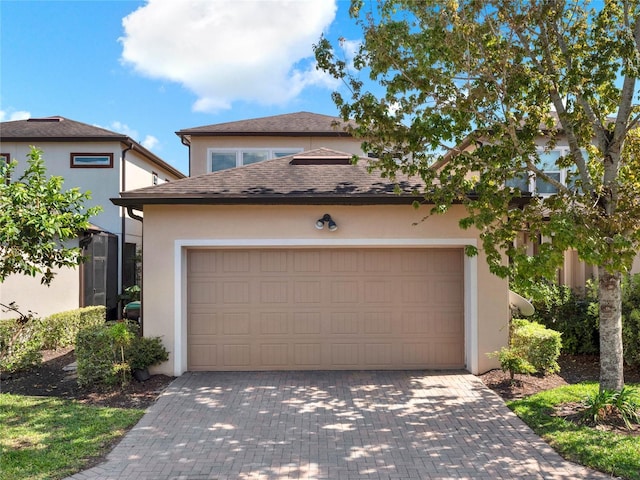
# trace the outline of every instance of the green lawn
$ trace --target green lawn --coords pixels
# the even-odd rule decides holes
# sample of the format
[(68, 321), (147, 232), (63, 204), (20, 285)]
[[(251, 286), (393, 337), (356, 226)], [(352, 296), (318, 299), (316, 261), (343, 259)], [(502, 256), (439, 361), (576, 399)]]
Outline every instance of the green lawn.
[(564, 457), (577, 463), (617, 476), (630, 480), (640, 480), (640, 437), (629, 436), (601, 431), (584, 426), (578, 426), (561, 418), (550, 416), (553, 406), (568, 402), (580, 402), (588, 395), (596, 393), (598, 389), (598, 383), (583, 383), (585, 384), (570, 385), (543, 392), (521, 400), (509, 402), (508, 406), (536, 432)]
[(109, 451), (113, 443), (142, 417), (144, 410), (104, 408), (83, 405), (77, 402), (48, 397), (31, 397), (6, 394), (0, 394), (0, 480), (53, 480), (63, 478), (84, 468), (91, 459), (103, 455)]

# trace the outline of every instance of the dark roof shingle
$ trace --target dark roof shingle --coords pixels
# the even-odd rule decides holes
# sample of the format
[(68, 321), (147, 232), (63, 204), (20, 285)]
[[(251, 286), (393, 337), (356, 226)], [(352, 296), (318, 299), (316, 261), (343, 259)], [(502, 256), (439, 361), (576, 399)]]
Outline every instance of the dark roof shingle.
[(177, 169), (128, 136), (99, 127), (58, 116), (39, 118), (33, 118), (25, 120), (9, 121), (0, 123), (0, 141), (31, 142), (40, 142), (44, 141), (63, 142), (118, 141), (133, 147), (153, 163), (167, 170), (178, 178), (185, 178), (184, 174)]
[(35, 118), (24, 120), (2, 122), (0, 125), (0, 137), (6, 140), (19, 141), (38, 140), (47, 139), (56, 140), (101, 139), (125, 141), (128, 137), (124, 135), (98, 127), (68, 119), (64, 117), (54, 116), (55, 117)]
[(156, 186), (121, 193), (120, 198), (112, 199), (116, 204), (138, 208), (146, 204), (213, 204), (228, 203), (269, 204), (286, 203), (309, 204), (334, 204), (367, 203), (373, 204), (394, 203), (410, 203), (417, 198), (414, 193), (424, 191), (424, 183), (418, 178), (398, 174), (395, 180), (383, 178), (377, 170), (369, 172), (370, 159), (360, 158), (356, 164), (344, 160), (352, 158), (351, 154), (324, 148), (198, 176)]
[(338, 117), (306, 112), (292, 113), (209, 125), (184, 129), (175, 133), (180, 136), (257, 136), (300, 136), (304, 135), (323, 136), (350, 136), (344, 129), (347, 124)]

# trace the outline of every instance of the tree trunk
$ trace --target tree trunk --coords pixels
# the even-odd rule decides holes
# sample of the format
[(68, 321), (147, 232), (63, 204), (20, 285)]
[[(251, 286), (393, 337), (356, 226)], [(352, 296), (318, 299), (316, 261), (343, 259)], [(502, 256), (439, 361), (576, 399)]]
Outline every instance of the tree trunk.
[(622, 321), (621, 276), (621, 272), (609, 273), (603, 268), (599, 267), (599, 311), (600, 365), (600, 391), (607, 390), (620, 391), (624, 386), (623, 359), (622, 332)]

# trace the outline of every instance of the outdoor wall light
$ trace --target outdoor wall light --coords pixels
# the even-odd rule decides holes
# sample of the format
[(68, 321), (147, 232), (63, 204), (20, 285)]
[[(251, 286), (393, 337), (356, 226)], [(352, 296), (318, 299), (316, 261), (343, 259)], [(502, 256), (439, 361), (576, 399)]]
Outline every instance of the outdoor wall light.
[(334, 220), (333, 220), (329, 214), (324, 214), (322, 218), (318, 219), (315, 224), (315, 227), (320, 230), (324, 228), (324, 224), (326, 223), (329, 231), (336, 231), (338, 227)]

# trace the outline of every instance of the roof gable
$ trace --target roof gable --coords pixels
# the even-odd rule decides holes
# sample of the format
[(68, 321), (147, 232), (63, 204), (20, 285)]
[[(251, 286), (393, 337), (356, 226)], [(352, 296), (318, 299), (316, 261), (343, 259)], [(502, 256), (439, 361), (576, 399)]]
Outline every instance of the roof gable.
[(174, 167), (137, 142), (126, 135), (59, 116), (51, 116), (53, 117), (35, 118), (24, 120), (0, 122), (0, 141), (31, 142), (49, 141), (54, 142), (75, 142), (108, 141), (120, 142), (135, 150), (152, 163), (168, 171), (177, 178), (185, 178), (184, 174)]
[(124, 141), (129, 137), (109, 130), (84, 123), (72, 120), (59, 116), (39, 118), (33, 118), (25, 120), (2, 122), (0, 125), (0, 137), (5, 140), (23, 141), (48, 139), (51, 140), (78, 140), (82, 139), (89, 140), (115, 140)]
[(111, 200), (117, 204), (139, 208), (146, 204), (207, 204), (232, 203), (236, 204), (287, 203), (307, 204), (378, 203), (409, 203), (416, 199), (415, 193), (424, 192), (424, 184), (419, 178), (400, 175), (394, 180), (382, 177), (378, 171), (369, 171), (371, 159), (359, 158), (356, 164), (351, 162), (352, 154), (324, 148), (248, 165), (187, 178), (182, 180), (122, 193), (120, 198)]
[(290, 136), (351, 136), (344, 131), (347, 124), (338, 117), (306, 112), (293, 113), (236, 121), (189, 128), (175, 132), (180, 136)]

